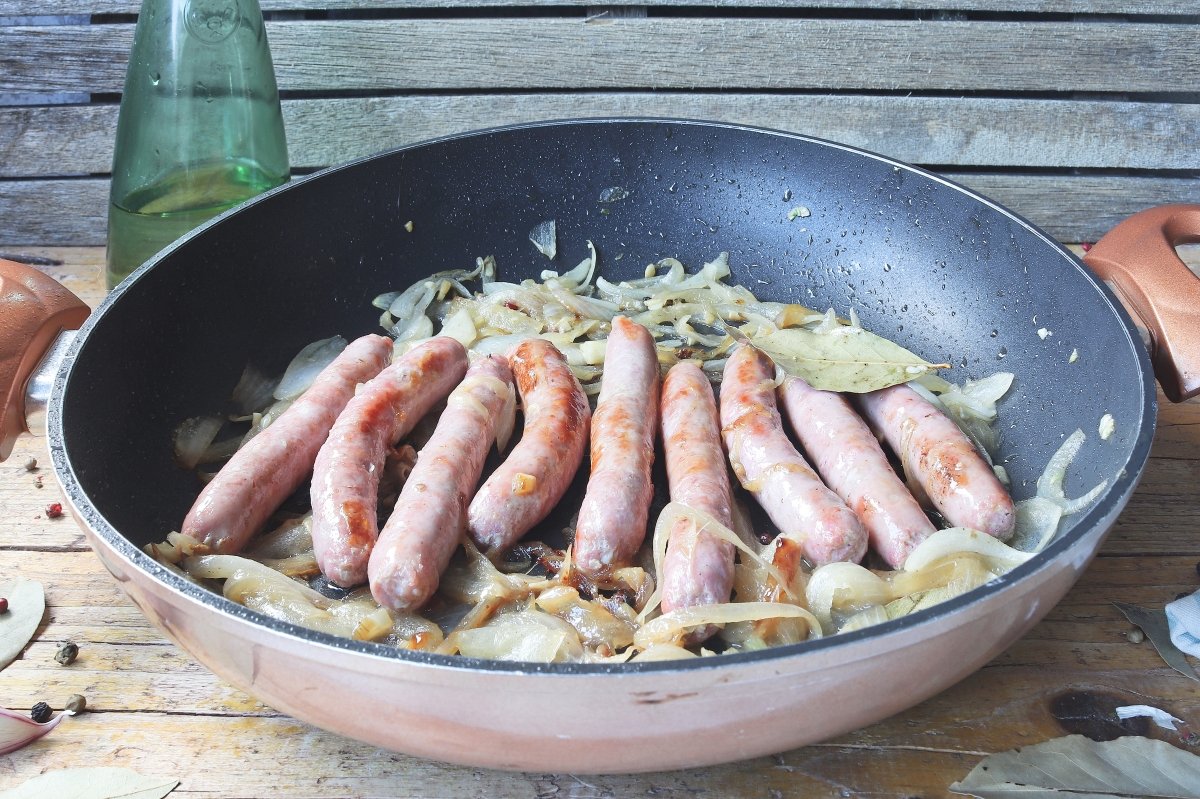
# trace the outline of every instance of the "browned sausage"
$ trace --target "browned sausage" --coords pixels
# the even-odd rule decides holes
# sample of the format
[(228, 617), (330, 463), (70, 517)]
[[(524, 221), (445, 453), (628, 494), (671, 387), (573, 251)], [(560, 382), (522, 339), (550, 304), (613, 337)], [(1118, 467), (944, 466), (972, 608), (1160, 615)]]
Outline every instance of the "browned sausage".
[(892, 567), (900, 567), (914, 547), (935, 531), (935, 527), (889, 464), (887, 457), (869, 428), (840, 393), (816, 390), (799, 377), (788, 377), (776, 392), (785, 409), (791, 428), (826, 484), (836, 492), (857, 515), (868, 531), (871, 547)]
[(630, 565), (645, 537), (648, 513), (654, 489), (651, 476), (658, 412), (659, 368), (654, 339), (643, 326), (617, 315), (607, 340), (603, 376), (596, 410), (591, 420), (590, 473), (586, 493), (579, 512), (573, 547), (574, 563), (582, 573), (594, 580), (615, 569)]
[(836, 494), (826, 487), (786, 436), (775, 401), (774, 364), (768, 356), (751, 346), (742, 345), (730, 356), (723, 371), (720, 408), (723, 437), (734, 472), (744, 488), (753, 494), (779, 529), (782, 538), (798, 544), (804, 556), (816, 565), (837, 561), (860, 561), (866, 551), (867, 533), (858, 519)]
[(382, 371), (351, 399), (336, 421), (316, 459), (311, 489), (313, 513), (312, 532), (314, 554), (322, 571), (331, 582), (348, 588), (366, 581), (368, 559), (377, 536), (377, 509), (379, 481), (389, 447), (409, 432), (417, 421), (460, 381), (467, 368), (466, 350), (456, 339), (439, 336), (417, 346)]
[(467, 506), (478, 481), (488, 451), (495, 437), (497, 420), (513, 389), (511, 369), (503, 357), (492, 357), (479, 360), (468, 371), (462, 383), (452, 392), (430, 440), (421, 450), (416, 463), (370, 556), (368, 570), (371, 593), (380, 605), (398, 611), (413, 611), (424, 605), (436, 591), (441, 576), (465, 532)]
[(1015, 505), (992, 469), (954, 422), (905, 384), (862, 395), (860, 401), (868, 422), (884, 438), (899, 457), (911, 486), (915, 483), (933, 505), (951, 525), (971, 528), (1004, 540), (1012, 536), (1015, 524)]
[[(662, 434), (671, 501), (705, 512), (727, 528), (731, 527), (731, 491), (721, 443), (721, 431), (715, 398), (708, 378), (696, 364), (686, 361), (672, 367), (663, 383), (661, 405)], [(729, 602), (734, 579), (734, 545), (700, 529), (687, 519), (678, 519), (671, 529), (661, 575), (661, 604), (664, 612), (695, 606)], [(690, 643), (697, 643), (712, 634), (717, 628), (710, 626), (690, 637)]]
[(490, 557), (497, 558), (547, 515), (563, 495), (581, 464), (589, 432), (590, 410), (585, 394), (562, 353), (550, 342), (540, 339), (530, 339), (519, 344), (509, 358), (523, 407), (524, 423), (522, 438), (513, 448), (508, 457), (485, 482), (471, 502), (468, 512), (468, 530), (474, 541)]
[(392, 350), (392, 341), (382, 336), (368, 335), (351, 342), (338, 357), (316, 377), (313, 383), (278, 419), (241, 448), (202, 491), (184, 521), (181, 532), (201, 542), (215, 553), (237, 553), (286, 498), (298, 488), (312, 469), (314, 461), (336, 418), (353, 395), (357, 385), (371, 379), (386, 366)]

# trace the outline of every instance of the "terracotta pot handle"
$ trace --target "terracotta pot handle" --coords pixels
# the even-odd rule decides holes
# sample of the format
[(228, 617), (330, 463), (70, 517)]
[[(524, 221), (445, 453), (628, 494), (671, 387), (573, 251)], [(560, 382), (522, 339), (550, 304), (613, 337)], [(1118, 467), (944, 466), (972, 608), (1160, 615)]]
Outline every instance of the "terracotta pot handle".
[(18, 436), (27, 429), (25, 415), (25, 395), (27, 382), (60, 331), (78, 328), (90, 312), (89, 307), (54, 279), (27, 265), (0, 259), (0, 462), (8, 457)]
[(1151, 340), (1151, 357), (1157, 379), (1169, 400), (1179, 402), (1200, 393), (1200, 281), (1181, 260), (1174, 248), (1179, 244), (1200, 242), (1200, 205), (1176, 204), (1153, 208), (1137, 213), (1120, 223), (1094, 246), (1083, 259), (1090, 268), (1112, 285), (1130, 313), (1148, 330)]

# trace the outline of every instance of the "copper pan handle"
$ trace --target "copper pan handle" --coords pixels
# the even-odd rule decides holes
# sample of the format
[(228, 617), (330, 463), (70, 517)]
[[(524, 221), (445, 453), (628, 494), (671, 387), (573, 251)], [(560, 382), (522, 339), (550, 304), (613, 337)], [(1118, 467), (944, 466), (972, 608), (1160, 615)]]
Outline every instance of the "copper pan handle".
[(17, 437), (26, 430), (25, 403), (26, 386), (35, 369), (60, 332), (79, 327), (90, 312), (88, 306), (54, 279), (27, 265), (0, 259), (0, 462), (10, 455)]
[(1156, 376), (1166, 396), (1176, 403), (1200, 393), (1200, 280), (1179, 257), (1174, 247), (1181, 244), (1200, 242), (1200, 205), (1176, 204), (1152, 208), (1138, 213), (1121, 222), (1092, 247), (1083, 260), (1097, 274), (1112, 285), (1127, 309), (1149, 332), (1152, 362)]

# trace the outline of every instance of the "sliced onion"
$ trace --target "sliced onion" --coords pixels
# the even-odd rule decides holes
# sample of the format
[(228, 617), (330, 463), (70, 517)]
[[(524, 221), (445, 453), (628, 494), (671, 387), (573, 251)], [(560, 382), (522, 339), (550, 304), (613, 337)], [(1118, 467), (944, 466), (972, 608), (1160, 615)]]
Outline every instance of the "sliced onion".
[(275, 389), (278, 384), (278, 379), (268, 377), (249, 363), (245, 368), (231, 395), (231, 403), (238, 415), (245, 416), (262, 410), (272, 402)]
[(822, 628), (816, 617), (806, 609), (788, 603), (776, 602), (737, 602), (715, 605), (701, 605), (675, 610), (652, 619), (641, 626), (635, 635), (634, 646), (643, 650), (659, 644), (678, 644), (690, 630), (705, 626), (779, 618), (796, 618), (805, 620), (809, 625), (809, 638), (819, 638), (822, 634)]
[(855, 563), (837, 562), (823, 565), (814, 570), (807, 583), (805, 594), (808, 606), (825, 627), (831, 627), (833, 610), (837, 607), (848, 604), (859, 605), (867, 603), (882, 604), (891, 599), (891, 590), (885, 581), (873, 572)]
[(888, 613), (882, 605), (871, 605), (871, 606), (854, 614), (841, 625), (838, 632), (843, 633), (864, 628), (885, 622), (889, 620)]
[(661, 643), (663, 644), (654, 644), (644, 650), (636, 652), (628, 661), (645, 662), (654, 662), (683, 659), (693, 659), (699, 656), (685, 648), (674, 644)]
[(1063, 486), (1066, 471), (1078, 453), (1087, 437), (1082, 430), (1077, 429), (1063, 443), (1050, 459), (1043, 473), (1037, 481), (1037, 495), (1041, 497), (1057, 503), (1062, 507), (1064, 515), (1075, 513), (1090, 505), (1107, 487), (1107, 479), (1080, 497), (1072, 500), (1066, 497)]
[(976, 553), (1006, 571), (1032, 558), (1032, 553), (1018, 551), (995, 538), (979, 531), (959, 527), (936, 531), (917, 546), (909, 555), (902, 567), (904, 571), (911, 572), (924, 568), (933, 562), (941, 558), (963, 553)]
[(1014, 534), (1008, 543), (1017, 550), (1033, 553), (1040, 552), (1053, 540), (1064, 513), (1061, 504), (1042, 497), (1033, 497), (1016, 503), (1016, 521)]
[(583, 649), (574, 627), (558, 618), (539, 611), (527, 610), (502, 614), (483, 627), (455, 632), (452, 637), (459, 653), (465, 656), (506, 661), (533, 662), (567, 662), (581, 660)]
[[(537, 224), (529, 233), (529, 239), (539, 251), (550, 260), (555, 259), (557, 252), (556, 222), (552, 219)], [(552, 274), (557, 277), (557, 272)]]
[(478, 332), (471, 314), (468, 308), (462, 307), (450, 314), (444, 323), (440, 331), (440, 335), (447, 336), (455, 339), (469, 349), (478, 337)]
[(497, 450), (502, 453), (507, 449), (515, 428), (517, 404), (517, 396), (515, 388), (512, 384), (507, 384), (505, 390), (506, 394), (504, 403), (497, 418), (495, 426), (495, 438)]
[(174, 435), (174, 453), (177, 463), (185, 469), (193, 469), (199, 464), (224, 424), (224, 419), (213, 416), (202, 416), (187, 419), (176, 428)]
[(330, 338), (314, 342), (303, 348), (289, 364), (273, 395), (278, 400), (294, 400), (306, 391), (320, 372), (334, 360), (347, 347), (347, 341), (339, 335)]

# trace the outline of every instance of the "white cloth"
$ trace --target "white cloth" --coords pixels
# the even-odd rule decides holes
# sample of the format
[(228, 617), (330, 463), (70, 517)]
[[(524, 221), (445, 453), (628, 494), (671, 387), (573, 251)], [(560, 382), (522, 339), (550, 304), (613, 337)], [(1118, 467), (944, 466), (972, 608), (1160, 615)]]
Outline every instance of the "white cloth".
[(1167, 604), (1165, 608), (1172, 643), (1184, 653), (1200, 658), (1200, 590), (1190, 595)]

